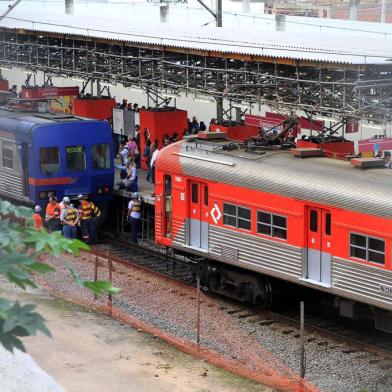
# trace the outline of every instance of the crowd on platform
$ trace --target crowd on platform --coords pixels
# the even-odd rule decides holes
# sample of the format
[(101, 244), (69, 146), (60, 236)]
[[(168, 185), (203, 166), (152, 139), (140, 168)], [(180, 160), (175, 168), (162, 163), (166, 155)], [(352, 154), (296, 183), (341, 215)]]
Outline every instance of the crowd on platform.
[[(120, 181), (117, 185), (121, 191), (123, 189), (132, 192), (137, 192), (139, 188), (138, 183), (138, 171), (143, 165), (147, 170), (146, 180), (154, 184), (155, 182), (155, 163), (159, 153), (160, 149), (165, 147), (170, 144), (178, 141), (179, 137), (178, 133), (174, 133), (170, 136), (169, 134), (165, 134), (162, 140), (151, 140), (149, 131), (146, 127), (143, 131), (143, 135), (145, 142), (145, 146), (142, 152), (140, 143), (141, 133), (140, 126), (135, 124), (135, 136), (122, 136), (119, 142), (119, 150), (116, 149), (115, 154), (120, 159), (120, 163), (115, 163), (115, 168), (120, 169)], [(188, 126), (183, 131), (183, 136), (193, 134), (207, 130), (206, 124), (202, 121), (199, 122), (195, 116), (188, 120)], [(117, 103), (117, 109), (130, 110), (137, 112), (147, 109), (143, 106), (139, 109), (138, 103), (128, 103), (127, 99), (123, 99), (121, 103)], [(216, 123), (216, 119), (211, 119), (209, 128)]]

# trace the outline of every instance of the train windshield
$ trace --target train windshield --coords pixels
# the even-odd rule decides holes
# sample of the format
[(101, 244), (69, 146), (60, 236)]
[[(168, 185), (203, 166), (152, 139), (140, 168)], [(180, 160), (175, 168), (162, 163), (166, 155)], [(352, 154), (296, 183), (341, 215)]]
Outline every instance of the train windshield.
[(86, 164), (86, 150), (85, 146), (77, 145), (73, 146), (67, 146), (66, 149), (66, 158), (67, 170), (70, 171), (82, 171), (87, 169)]
[(40, 171), (45, 174), (52, 173), (56, 173), (60, 171), (60, 156), (58, 147), (44, 147), (39, 149), (39, 155)]
[(92, 146), (92, 151), (91, 151), (93, 167), (95, 169), (110, 169), (110, 155), (109, 144), (96, 144)]

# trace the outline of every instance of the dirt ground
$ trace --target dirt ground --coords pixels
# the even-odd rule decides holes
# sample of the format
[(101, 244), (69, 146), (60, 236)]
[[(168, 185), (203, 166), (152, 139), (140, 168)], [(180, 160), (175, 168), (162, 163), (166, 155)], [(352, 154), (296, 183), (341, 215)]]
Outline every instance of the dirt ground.
[(155, 337), (136, 330), (102, 315), (52, 297), (42, 290), (38, 289), (25, 294), (2, 280), (0, 291), (0, 296), (19, 300), (23, 303), (34, 303), (38, 305), (38, 310), (47, 320), (54, 339), (48, 338), (41, 334), (24, 340), (28, 351), (41, 367), (69, 392), (89, 392), (94, 390), (116, 392), (259, 392), (270, 392), (271, 389), (233, 375), (183, 353)]

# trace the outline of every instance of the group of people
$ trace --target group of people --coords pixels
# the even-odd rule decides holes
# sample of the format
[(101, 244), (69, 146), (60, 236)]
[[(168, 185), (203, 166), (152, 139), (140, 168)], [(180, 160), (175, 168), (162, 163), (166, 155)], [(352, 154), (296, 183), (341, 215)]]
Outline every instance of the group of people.
[[(198, 122), (198, 121), (195, 115), (192, 118), (192, 122), (189, 118), (188, 121), (188, 129), (186, 130), (184, 130), (184, 134), (188, 134), (188, 135), (192, 134), (196, 134), (200, 131), (201, 132), (203, 132), (207, 130), (207, 127), (203, 121)], [(211, 119), (210, 124), (210, 126), (215, 123), (215, 119)]]
[[(45, 222), (49, 232), (61, 231), (66, 239), (76, 239), (78, 236), (78, 227), (80, 227), (82, 240), (88, 243), (93, 243), (97, 242), (97, 226), (101, 213), (100, 209), (84, 195), (78, 195), (79, 204), (78, 209), (73, 205), (69, 197), (65, 196), (59, 204), (55, 195), (51, 195), (45, 211)], [(44, 221), (41, 215), (43, 209), (37, 204), (34, 208), (34, 212), (33, 216), (34, 226), (37, 231), (42, 229), (44, 225)]]
[(147, 109), (143, 105), (140, 109), (139, 106), (137, 103), (131, 104), (133, 103), (128, 103), (127, 99), (123, 99), (122, 102), (123, 103), (117, 103), (116, 107), (119, 109), (126, 110), (131, 110), (137, 112), (141, 111), (139, 110), (143, 110)]
[[(155, 140), (153, 144), (147, 135), (148, 131), (146, 129), (145, 132), (146, 144), (142, 155), (140, 152), (140, 129), (136, 128), (136, 137), (129, 137), (127, 142), (124, 141), (120, 143), (120, 147), (119, 156), (122, 164), (116, 164), (115, 167), (121, 170), (120, 175), (119, 189), (125, 189), (131, 192), (138, 192), (138, 174), (137, 170), (141, 167), (141, 162), (143, 161), (147, 168), (147, 176), (146, 180), (155, 184), (155, 164), (159, 151), (159, 141)], [(165, 146), (177, 140), (177, 134), (174, 134), (171, 140), (168, 135), (164, 135), (163, 144)]]

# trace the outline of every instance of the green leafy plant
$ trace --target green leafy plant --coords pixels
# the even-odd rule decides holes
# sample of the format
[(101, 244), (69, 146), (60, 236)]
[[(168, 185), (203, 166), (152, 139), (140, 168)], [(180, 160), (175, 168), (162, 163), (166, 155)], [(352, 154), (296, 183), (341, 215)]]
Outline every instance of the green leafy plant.
[[(49, 233), (44, 230), (36, 231), (33, 226), (31, 209), (14, 205), (7, 201), (0, 200), (0, 274), (25, 291), (28, 287), (37, 287), (32, 278), (32, 274), (43, 274), (53, 271), (52, 267), (38, 260), (38, 255), (47, 254), (56, 256), (66, 253), (77, 255), (83, 250), (89, 250), (88, 246), (81, 241), (65, 239), (60, 232)], [(36, 306), (31, 304), (21, 305), (18, 301), (12, 302), (4, 298), (0, 298), (0, 344), (6, 349), (12, 352), (16, 348), (25, 351), (21, 338), (35, 334), (39, 331), (47, 335), (51, 336), (44, 319), (39, 313), (33, 312)], [(67, 267), (77, 284), (92, 291), (95, 295), (106, 294), (116, 294), (119, 290), (106, 281), (84, 281), (72, 268)]]

